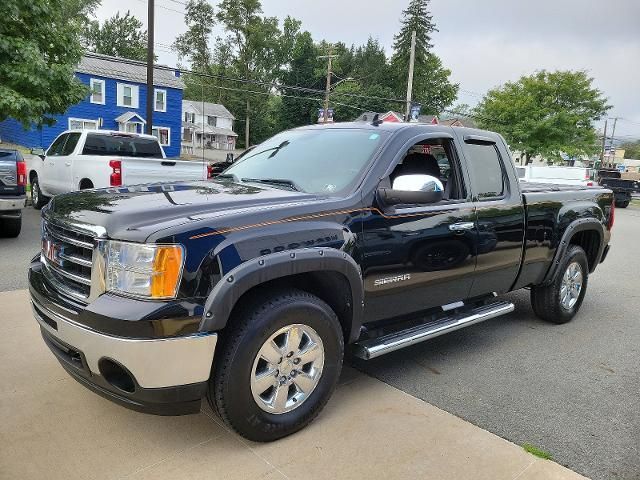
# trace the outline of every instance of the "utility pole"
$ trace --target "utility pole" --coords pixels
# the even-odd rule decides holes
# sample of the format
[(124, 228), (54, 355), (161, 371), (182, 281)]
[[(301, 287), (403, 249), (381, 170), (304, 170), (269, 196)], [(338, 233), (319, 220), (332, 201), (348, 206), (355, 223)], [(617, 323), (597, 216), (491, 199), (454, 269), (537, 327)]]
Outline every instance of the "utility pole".
[(604, 133), (603, 131), (602, 144), (600, 159), (601, 163), (601, 168), (604, 168), (604, 156), (605, 146), (607, 134), (607, 124), (608, 120), (606, 119), (605, 118)]
[(617, 121), (619, 117), (614, 117), (613, 121), (614, 119), (612, 130), (610, 148), (610, 164), (613, 164), (615, 160), (615, 154), (611, 159), (611, 155), (614, 150), (613, 146), (615, 133), (616, 125)]
[(321, 59), (328, 59), (327, 75), (326, 80), (325, 93), (324, 104), (323, 123), (328, 123), (328, 116), (329, 98), (331, 85), (332, 65), (332, 59), (338, 55), (332, 55), (332, 47), (329, 47), (329, 55), (319, 56), (316, 58)]
[(411, 103), (412, 97), (412, 89), (414, 70), (415, 57), (416, 37), (416, 30), (412, 31), (411, 44), (409, 65), (409, 69), (407, 85), (406, 104), (406, 114), (405, 118), (408, 122), (410, 118)]
[(152, 134), (153, 122), (153, 109), (155, 101), (154, 94), (154, 81), (153, 77), (154, 71), (154, 0), (148, 0), (148, 34), (147, 57), (147, 81), (146, 104), (146, 133), (150, 135)]

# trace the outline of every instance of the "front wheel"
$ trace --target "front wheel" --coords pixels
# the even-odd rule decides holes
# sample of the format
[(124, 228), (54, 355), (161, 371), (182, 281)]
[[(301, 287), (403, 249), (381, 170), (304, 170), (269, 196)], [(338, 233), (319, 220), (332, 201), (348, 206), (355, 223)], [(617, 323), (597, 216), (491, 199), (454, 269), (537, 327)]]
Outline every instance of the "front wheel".
[(344, 349), (342, 330), (336, 315), (326, 303), (314, 295), (295, 289), (287, 289), (268, 292), (247, 302), (231, 319), (214, 361), (214, 368), (207, 395), (210, 404), (227, 425), (246, 438), (255, 441), (272, 441), (298, 431), (312, 421), (322, 409), (335, 389), (341, 371)]
[(627, 200), (623, 201), (615, 202), (615, 206), (618, 208), (626, 208), (629, 206), (630, 200)]
[(35, 209), (39, 210), (47, 204), (50, 198), (44, 196), (39, 186), (39, 181), (37, 176), (31, 181), (31, 196), (32, 204)]
[(551, 284), (544, 286), (531, 287), (531, 301), (534, 312), (539, 318), (553, 323), (560, 324), (569, 322), (579, 310), (586, 292), (589, 271), (587, 258), (583, 249), (576, 245), (571, 245), (565, 255), (558, 268), (558, 272)]

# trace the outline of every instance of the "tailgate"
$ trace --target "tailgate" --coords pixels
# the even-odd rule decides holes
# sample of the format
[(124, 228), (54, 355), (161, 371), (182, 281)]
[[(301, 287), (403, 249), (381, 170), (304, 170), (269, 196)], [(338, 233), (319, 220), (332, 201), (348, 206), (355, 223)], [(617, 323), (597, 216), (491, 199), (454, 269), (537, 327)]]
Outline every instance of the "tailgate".
[(166, 159), (136, 158), (123, 157), (122, 162), (123, 185), (131, 185), (174, 181), (197, 180), (207, 180), (207, 164), (197, 161), (185, 161)]
[(22, 193), (17, 184), (17, 169), (16, 165), (17, 159), (15, 152), (5, 151), (0, 151), (0, 195), (13, 195)]

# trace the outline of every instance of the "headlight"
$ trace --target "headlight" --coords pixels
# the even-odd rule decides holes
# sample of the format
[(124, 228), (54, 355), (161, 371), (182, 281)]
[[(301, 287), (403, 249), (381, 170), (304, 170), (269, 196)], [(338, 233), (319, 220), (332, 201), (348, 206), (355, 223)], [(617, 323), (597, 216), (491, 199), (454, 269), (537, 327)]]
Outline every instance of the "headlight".
[(108, 241), (106, 252), (106, 291), (154, 299), (160, 299), (175, 298), (181, 277), (184, 258), (182, 245), (165, 245), (141, 244), (117, 241)]

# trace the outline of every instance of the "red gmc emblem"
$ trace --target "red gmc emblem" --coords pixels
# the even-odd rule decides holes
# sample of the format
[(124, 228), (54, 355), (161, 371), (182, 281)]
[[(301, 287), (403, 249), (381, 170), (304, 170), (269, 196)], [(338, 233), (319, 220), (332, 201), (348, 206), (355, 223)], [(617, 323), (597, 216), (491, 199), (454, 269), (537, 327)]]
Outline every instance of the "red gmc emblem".
[(47, 259), (55, 264), (59, 264), (59, 256), (61, 249), (59, 245), (47, 238), (42, 240), (42, 252)]

